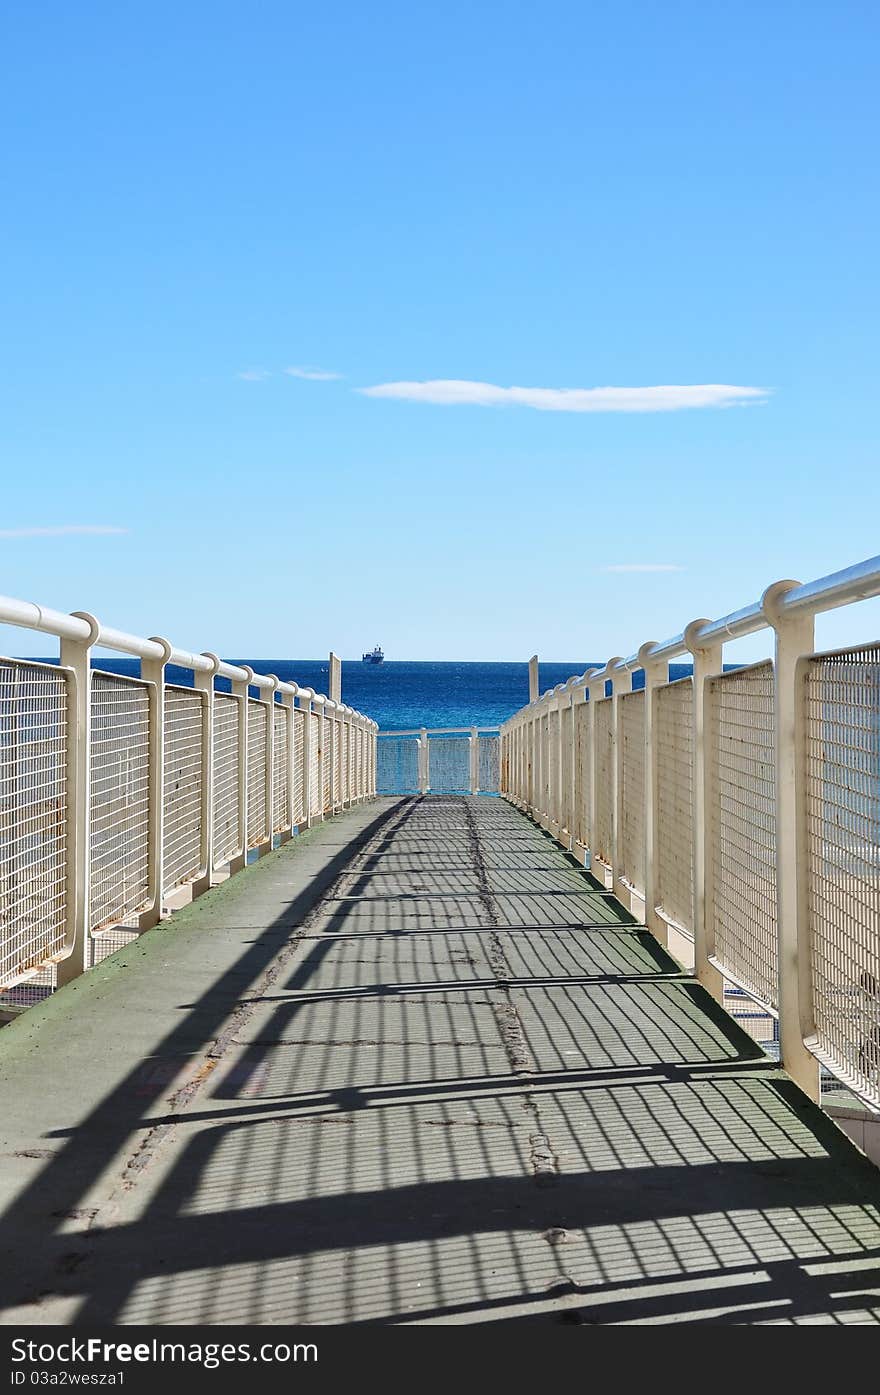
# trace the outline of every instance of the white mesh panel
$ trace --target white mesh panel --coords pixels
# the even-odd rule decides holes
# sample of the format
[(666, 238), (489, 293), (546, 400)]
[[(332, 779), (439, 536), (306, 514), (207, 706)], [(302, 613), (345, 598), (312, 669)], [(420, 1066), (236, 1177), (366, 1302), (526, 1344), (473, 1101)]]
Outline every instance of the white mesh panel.
[(53, 666), (0, 659), (0, 983), (6, 983), (64, 948), (67, 901), (66, 893), (67, 753), (67, 676)]
[(640, 891), (644, 891), (645, 843), (644, 806), (645, 795), (644, 768), (645, 746), (645, 691), (641, 690), (621, 695), (619, 699), (619, 716), (621, 748), (621, 813), (619, 857), (621, 874), (631, 886)]
[(303, 750), (305, 713), (296, 707), (292, 712), (293, 768), (293, 782), (291, 816), (291, 823), (298, 825), (305, 821), (303, 769)]
[(873, 1104), (880, 1105), (880, 645), (821, 657), (810, 662), (805, 680), (808, 909), (812, 957), (813, 1003), (819, 1055)]
[(257, 700), (248, 699), (248, 799), (247, 826), (248, 846), (253, 847), (263, 843), (267, 837), (266, 781), (267, 761), (268, 705)]
[(274, 734), (273, 753), (273, 831), (289, 829), (291, 825), (290, 809), (289, 748), (290, 708), (274, 702), (273, 709)]
[(576, 705), (574, 709), (575, 735), (576, 748), (575, 757), (576, 784), (575, 791), (575, 802), (572, 833), (583, 845), (590, 846), (590, 835), (587, 805), (591, 786), (592, 758), (589, 723), (590, 719), (589, 704), (585, 702)]
[(477, 754), (478, 772), (478, 790), (483, 793), (497, 793), (500, 788), (500, 737), (496, 735), (482, 735), (477, 738), (478, 746)]
[(432, 793), (454, 793), (465, 794), (470, 792), (470, 743), (467, 735), (429, 735), (428, 742), (429, 764), (429, 787)]
[(333, 790), (333, 736), (331, 719), (324, 717), (322, 721), (322, 740), (323, 762), (322, 785), (322, 802), (321, 807), (324, 812), (329, 812), (332, 806)]
[(205, 707), (204, 694), (199, 690), (168, 685), (164, 691), (164, 790), (163, 891), (171, 889), (197, 876), (200, 872), (201, 800), (203, 777), (203, 736)]
[(311, 814), (316, 815), (322, 812), (323, 806), (320, 776), (319, 756), (322, 734), (322, 718), (316, 713), (309, 713), (310, 729), (310, 753), (309, 757), (310, 779), (310, 796)]
[(560, 726), (560, 713), (554, 710), (548, 714), (548, 744), (549, 760), (547, 814), (557, 822), (561, 820), (560, 775), (561, 771), (559, 746)]
[(331, 799), (332, 807), (337, 808), (341, 804), (343, 795), (342, 786), (342, 774), (344, 759), (344, 723), (335, 718), (332, 722), (332, 776)]
[(141, 681), (95, 671), (92, 676), (91, 712), (90, 839), (90, 926), (93, 931), (120, 921), (144, 908), (150, 893), (148, 868), (150, 687)]
[(382, 794), (410, 794), (419, 792), (418, 741), (416, 737), (405, 737), (384, 734), (377, 740), (377, 793)]
[(739, 983), (772, 1008), (777, 1005), (776, 830), (775, 801), (773, 665), (768, 662), (709, 679), (710, 738), (713, 800), (710, 812), (715, 953), (721, 964)]
[(596, 827), (593, 831), (593, 845), (591, 851), (593, 856), (610, 864), (611, 857), (613, 778), (612, 699), (600, 699), (595, 706), (596, 772)]
[(239, 830), (240, 815), (239, 802), (240, 748), (240, 706), (242, 699), (234, 695), (215, 693), (213, 718), (214, 768), (213, 801), (213, 864), (220, 866), (242, 852)]
[(687, 930), (693, 930), (693, 681), (688, 677), (656, 690), (654, 731), (657, 771), (657, 804), (658, 808), (656, 885), (659, 908), (669, 917)]

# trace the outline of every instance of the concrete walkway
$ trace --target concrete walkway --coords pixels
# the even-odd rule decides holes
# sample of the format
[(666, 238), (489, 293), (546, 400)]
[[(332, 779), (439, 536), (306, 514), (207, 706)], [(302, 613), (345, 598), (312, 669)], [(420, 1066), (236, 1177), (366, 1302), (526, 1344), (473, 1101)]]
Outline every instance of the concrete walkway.
[(2, 1320), (64, 1323), (647, 1322), (876, 1322), (880, 1316), (880, 1175), (598, 884), (521, 815), (497, 799), (379, 800), (313, 830), (206, 896), (0, 1032)]

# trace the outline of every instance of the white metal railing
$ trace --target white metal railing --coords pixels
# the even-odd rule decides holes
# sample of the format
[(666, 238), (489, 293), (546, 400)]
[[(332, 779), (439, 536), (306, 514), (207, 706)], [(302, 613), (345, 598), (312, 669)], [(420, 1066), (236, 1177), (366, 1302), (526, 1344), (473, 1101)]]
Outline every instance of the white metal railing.
[[(721, 1000), (724, 981), (742, 989), (778, 1020), (783, 1065), (812, 1097), (818, 1098), (820, 1062), (880, 1110), (880, 644), (816, 655), (814, 616), (880, 593), (880, 556), (811, 583), (777, 582), (754, 604), (715, 621), (697, 620), (665, 643), (646, 643), (629, 659), (615, 658), (535, 698), (501, 727), (501, 793), (538, 820), (563, 844), (609, 880), (620, 897), (644, 901), (646, 923), (665, 944), (672, 928), (693, 941), (695, 974)], [(764, 628), (774, 633), (773, 661), (724, 672), (723, 644)], [(683, 655), (692, 657), (694, 676), (669, 682), (669, 661)], [(644, 692), (633, 693), (633, 673), (644, 671)]]
[[(168, 895), (186, 884), (198, 895), (222, 866), (238, 871), (253, 851), (262, 854), (300, 827), (375, 795), (377, 725), (364, 715), (307, 688), (221, 661), (215, 654), (186, 652), (159, 638), (144, 639), (106, 627), (86, 612), (68, 615), (14, 599), (0, 598), (0, 622), (39, 631), (60, 640), (60, 664), (0, 658), (0, 990), (46, 972), (65, 982), (96, 962), (95, 943), (123, 923), (141, 930), (157, 923)], [(141, 677), (124, 677), (91, 667), (95, 645), (140, 658)], [(166, 682), (169, 663), (193, 672), (192, 688)], [(227, 679), (232, 692), (216, 691), (216, 678)]]
[(392, 732), (378, 731), (376, 789), (379, 794), (500, 794), (500, 732), (498, 727), (451, 728), (417, 728)]

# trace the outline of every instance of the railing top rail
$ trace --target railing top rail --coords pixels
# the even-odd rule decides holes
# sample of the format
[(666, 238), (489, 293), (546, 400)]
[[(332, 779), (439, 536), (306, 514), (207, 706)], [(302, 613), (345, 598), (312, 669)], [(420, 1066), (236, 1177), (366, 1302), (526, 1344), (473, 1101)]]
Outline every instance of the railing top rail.
[(500, 725), (493, 726), (465, 726), (430, 728), (423, 728), (384, 730), (380, 728), (377, 734), (381, 737), (389, 737), (412, 736), (416, 737), (449, 734), (457, 734), (468, 736), (475, 731), (478, 735), (495, 734), (500, 733)]
[[(597, 684), (650, 664), (670, 660), (702, 648), (713, 648), (726, 642), (753, 634), (772, 625), (764, 602), (772, 586), (759, 601), (712, 621), (696, 621), (679, 634), (662, 642), (648, 642), (628, 658), (619, 657), (609, 660), (603, 669), (589, 669), (548, 691), (520, 709), (520, 714), (547, 703), (567, 691)], [(850, 603), (880, 596), (880, 556), (875, 556), (808, 583), (791, 583), (789, 590), (773, 599), (779, 617), (820, 614)]]
[(361, 713), (343, 704), (335, 704), (327, 697), (295, 683), (283, 682), (273, 675), (256, 674), (252, 669), (228, 663), (209, 653), (197, 653), (179, 648), (158, 637), (143, 638), (105, 625), (86, 613), (66, 614), (35, 603), (0, 595), (0, 623), (45, 633), (62, 640), (71, 640), (120, 652), (134, 657), (182, 667), (194, 672), (220, 676), (235, 682), (244, 682), (266, 693), (302, 698), (324, 704), (327, 710), (338, 711), (342, 717), (354, 718), (371, 728), (376, 728), (376, 723)]

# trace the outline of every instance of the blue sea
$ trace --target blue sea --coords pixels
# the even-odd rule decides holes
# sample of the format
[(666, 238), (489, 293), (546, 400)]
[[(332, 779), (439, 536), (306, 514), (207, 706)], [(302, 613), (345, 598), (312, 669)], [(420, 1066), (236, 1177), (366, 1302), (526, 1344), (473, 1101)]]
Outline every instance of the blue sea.
[[(390, 731), (419, 727), (497, 726), (528, 702), (528, 663), (474, 662), (390, 661), (374, 666), (357, 661), (342, 661), (342, 697), (345, 702), (375, 720), (383, 730)], [(327, 660), (231, 659), (234, 663), (249, 664), (254, 670), (327, 693), (329, 680)], [(585, 670), (590, 660), (540, 664), (540, 687), (542, 692)], [(136, 676), (139, 672), (138, 660), (101, 655), (93, 665), (104, 670)], [(172, 683), (191, 684), (191, 673), (169, 666), (166, 677)], [(690, 665), (672, 664), (671, 678), (691, 672)], [(634, 687), (643, 686), (643, 673), (634, 674)]]

